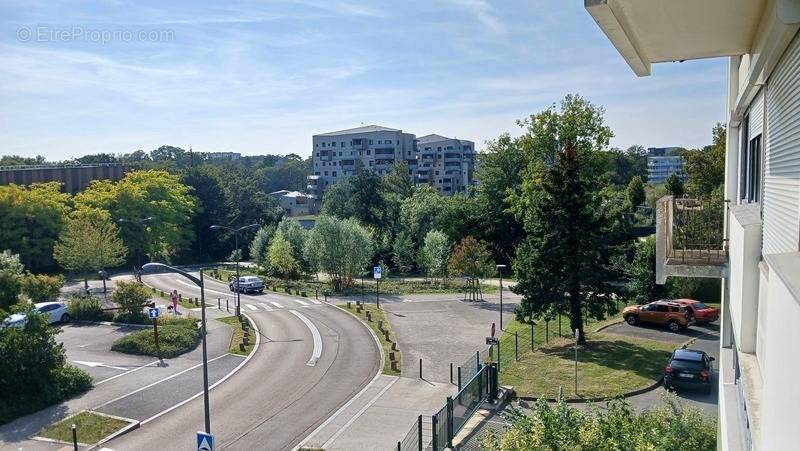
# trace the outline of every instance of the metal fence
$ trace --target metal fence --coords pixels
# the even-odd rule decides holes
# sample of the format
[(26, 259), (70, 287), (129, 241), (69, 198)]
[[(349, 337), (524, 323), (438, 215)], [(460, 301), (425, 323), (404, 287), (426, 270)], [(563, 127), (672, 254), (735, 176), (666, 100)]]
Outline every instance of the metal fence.
[(398, 441), (396, 449), (398, 451), (418, 451), (423, 449), (423, 446), (427, 446), (427, 443), (423, 443), (423, 417), (421, 414), (418, 418), (417, 422), (415, 422), (402, 441)]
[(432, 438), (430, 445), (427, 449), (434, 451), (443, 450), (448, 446), (449, 442), (452, 438), (448, 433), (449, 417), (449, 410), (450, 404), (448, 399), (448, 403), (437, 412), (432, 415), (430, 419), (431, 422)]
[(463, 386), (461, 390), (452, 400), (451, 418), (452, 424), (452, 433), (454, 437), (474, 413), (478, 410), (489, 394), (490, 386), (489, 376), (491, 367), (485, 366), (476, 374)]

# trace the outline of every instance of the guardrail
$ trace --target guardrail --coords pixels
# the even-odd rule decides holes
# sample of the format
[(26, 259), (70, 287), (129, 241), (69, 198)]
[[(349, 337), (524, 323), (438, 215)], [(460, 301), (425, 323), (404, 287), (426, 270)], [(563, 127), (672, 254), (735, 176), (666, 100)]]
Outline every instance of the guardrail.
[(668, 196), (658, 200), (666, 204), (666, 257), (676, 263), (687, 264), (721, 264), (727, 262), (728, 256), (727, 240), (723, 236), (723, 226), (725, 207), (724, 202), (714, 203), (708, 202), (697, 199), (683, 198), (676, 198)]

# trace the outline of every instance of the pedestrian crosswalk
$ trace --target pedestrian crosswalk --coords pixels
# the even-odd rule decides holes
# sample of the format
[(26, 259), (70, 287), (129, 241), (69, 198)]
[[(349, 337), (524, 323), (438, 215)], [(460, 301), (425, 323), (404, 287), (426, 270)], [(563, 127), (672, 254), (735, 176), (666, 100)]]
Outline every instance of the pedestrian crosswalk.
[(321, 301), (313, 299), (307, 299), (303, 300), (299, 299), (281, 299), (280, 302), (276, 301), (270, 301), (254, 303), (250, 303), (242, 302), (242, 308), (254, 313), (259, 312), (270, 312), (279, 311), (282, 309), (307, 308), (311, 308), (324, 305), (325, 303)]

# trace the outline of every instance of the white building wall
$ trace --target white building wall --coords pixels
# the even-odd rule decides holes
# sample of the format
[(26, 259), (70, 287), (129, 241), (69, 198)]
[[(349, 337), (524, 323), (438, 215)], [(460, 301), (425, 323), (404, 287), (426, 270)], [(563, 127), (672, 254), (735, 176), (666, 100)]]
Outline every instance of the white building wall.
[(755, 204), (730, 206), (731, 214), (729, 242), (729, 258), (730, 310), (732, 326), (740, 350), (749, 353), (754, 353), (756, 349), (756, 332), (758, 305), (759, 275), (758, 265), (760, 257), (761, 241), (761, 224), (759, 207)]

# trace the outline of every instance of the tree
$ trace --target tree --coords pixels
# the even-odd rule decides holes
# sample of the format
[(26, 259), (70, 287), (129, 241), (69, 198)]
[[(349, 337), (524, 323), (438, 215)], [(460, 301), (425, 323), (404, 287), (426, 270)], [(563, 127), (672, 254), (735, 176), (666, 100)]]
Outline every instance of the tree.
[(41, 184), (33, 184), (27, 187), (16, 185), (0, 186), (0, 249), (7, 249), (19, 255), (21, 260), (29, 270), (36, 271), (52, 268), (54, 264), (52, 252), (54, 243), (58, 236), (69, 207), (69, 195), (60, 191), (60, 183), (52, 182)]
[(309, 233), (305, 248), (305, 254), (314, 269), (324, 271), (330, 276), (334, 289), (338, 291), (351, 286), (355, 277), (363, 271), (371, 259), (373, 246), (370, 236), (366, 229), (353, 219), (342, 220), (331, 216), (322, 215), (318, 218), (314, 227)]
[(61, 274), (52, 276), (43, 274), (36, 275), (36, 274), (29, 273), (21, 278), (21, 290), (32, 302), (36, 303), (56, 300), (60, 294), (60, 290), (64, 282), (64, 278)]
[(138, 323), (146, 319), (142, 308), (148, 303), (150, 296), (150, 290), (143, 284), (139, 282), (118, 281), (111, 300), (121, 307), (119, 318), (125, 322)]
[(693, 150), (685, 151), (682, 155), (686, 161), (685, 168), (688, 178), (686, 185), (686, 191), (692, 196), (705, 199), (709, 198), (716, 189), (724, 185), (725, 169), (726, 129), (723, 124), (717, 124), (712, 131), (713, 140), (711, 145), (701, 150)]
[(600, 192), (592, 163), (593, 154), (608, 145), (612, 132), (603, 122), (603, 110), (577, 96), (569, 95), (559, 104), (529, 118), (526, 138), (535, 144), (532, 149), (536, 157), (526, 170), (521, 193), (512, 200), (517, 216), (523, 223), (528, 235), (518, 249), (513, 265), (518, 281), (513, 291), (524, 296), (516, 314), (519, 320), (526, 316), (550, 318), (556, 312), (568, 310), (572, 330), (579, 330), (579, 343), (585, 343), (584, 314), (600, 319), (614, 310), (613, 289), (609, 284), (611, 259), (614, 253), (606, 234), (611, 222), (604, 210), (606, 203)]
[(86, 207), (109, 211), (113, 222), (117, 222), (121, 219), (130, 220), (152, 217), (151, 221), (143, 225), (132, 222), (126, 222), (121, 225), (121, 237), (132, 255), (136, 255), (136, 262), (146, 255), (153, 259), (163, 259), (168, 261), (191, 244), (194, 239), (194, 233), (191, 226), (191, 220), (197, 209), (197, 199), (191, 195), (191, 188), (181, 182), (179, 177), (165, 171), (153, 170), (142, 170), (130, 172), (116, 184), (106, 180), (92, 182), (88, 188), (74, 197), (77, 210)]
[(307, 233), (296, 219), (290, 218), (285, 218), (278, 224), (277, 229), (282, 235), (285, 240), (290, 244), (291, 254), (297, 265), (296, 271), (309, 272), (310, 266), (304, 255), (304, 250)]
[(656, 254), (656, 242), (653, 236), (637, 243), (634, 259), (626, 268), (626, 278), (627, 282), (626, 287), (627, 294), (632, 302), (639, 304), (643, 304), (664, 298), (666, 294), (666, 286), (657, 284), (655, 278)]
[(83, 274), (85, 287), (88, 288), (88, 272), (103, 270), (119, 266), (124, 263), (127, 250), (119, 236), (119, 228), (112, 222), (108, 213), (94, 209), (82, 209), (74, 212), (68, 220), (54, 247), (54, 257), (64, 269)]
[(288, 279), (297, 271), (299, 267), (295, 259), (292, 254), (292, 248), (290, 243), (284, 236), (280, 229), (275, 234), (269, 248), (269, 259), (271, 267), (275, 269), (280, 274), (285, 278)]
[(229, 212), (221, 179), (222, 175), (218, 168), (210, 166), (188, 167), (181, 176), (182, 183), (192, 188), (192, 194), (198, 199), (197, 212), (192, 219), (193, 228), (196, 239), (194, 245), (190, 248), (196, 259), (211, 259), (216, 260), (224, 258), (229, 247), (225, 241), (219, 239), (219, 234), (210, 228), (211, 224), (227, 224)]
[(257, 232), (250, 246), (250, 254), (251, 260), (264, 270), (268, 270), (270, 266), (269, 259), (269, 247), (276, 228), (273, 224), (269, 224), (261, 227)]
[(626, 190), (627, 198), (632, 208), (634, 208), (640, 205), (644, 202), (646, 198), (646, 194), (642, 180), (639, 176), (634, 176), (628, 185)]
[(358, 220), (361, 224), (373, 226), (380, 232), (385, 231), (389, 226), (386, 220), (386, 214), (385, 201), (382, 190), (382, 181), (380, 176), (372, 170), (363, 167), (363, 164), (359, 163), (353, 176), (338, 182), (326, 193), (323, 201), (322, 214), (335, 216), (341, 219), (352, 218)]
[(20, 260), (19, 255), (15, 254), (8, 250), (0, 251), (0, 311), (6, 310), (12, 305), (17, 303), (21, 289), (21, 280), (24, 268)]
[(383, 179), (383, 184), (386, 191), (396, 194), (402, 199), (412, 196), (414, 184), (410, 172), (408, 164), (405, 160), (399, 162), (394, 164), (388, 174)]
[(488, 243), (476, 240), (473, 236), (467, 236), (456, 245), (449, 260), (449, 269), (451, 274), (459, 274), (465, 276), (470, 276), (479, 278), (488, 276), (494, 273), (496, 269), (491, 257), (491, 253)]
[(392, 261), (397, 269), (401, 272), (406, 273), (412, 271), (414, 266), (414, 257), (415, 253), (413, 243), (409, 236), (404, 232), (399, 232), (395, 238), (392, 247)]
[(675, 172), (666, 178), (665, 187), (668, 193), (676, 197), (680, 197), (684, 195), (685, 191), (683, 183), (679, 176)]
[(448, 263), (450, 255), (451, 244), (447, 237), (443, 232), (436, 230), (431, 230), (426, 235), (419, 255), (418, 262), (427, 272), (435, 277), (438, 276), (443, 280), (448, 276)]

